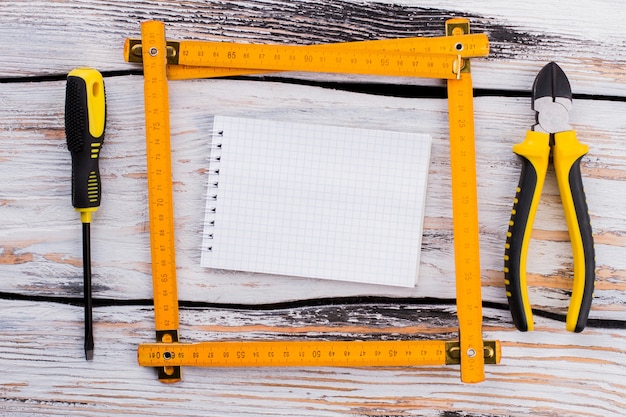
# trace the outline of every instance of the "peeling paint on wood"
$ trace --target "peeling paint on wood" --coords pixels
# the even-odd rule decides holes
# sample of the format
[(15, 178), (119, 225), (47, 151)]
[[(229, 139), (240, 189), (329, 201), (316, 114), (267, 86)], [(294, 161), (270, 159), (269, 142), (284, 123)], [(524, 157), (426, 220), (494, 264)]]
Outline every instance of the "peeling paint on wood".
[[(626, 51), (622, 18), (625, 7), (606, 1), (585, 1), (504, 3), (491, 0), (304, 1), (270, 0), (216, 1), (33, 1), (0, 1), (0, 42), (3, 46), (3, 64), (0, 70), (0, 281), (0, 414), (161, 415), (382, 416), (621, 416), (626, 407), (623, 377), (626, 366), (626, 259), (624, 255), (626, 174)], [(157, 383), (153, 370), (136, 365), (136, 344), (154, 340), (147, 210), (142, 78), (138, 67), (122, 62), (123, 39), (139, 36), (139, 22), (148, 19), (163, 19), (170, 38), (247, 42), (304, 44), (413, 36), (442, 36), (444, 20), (458, 16), (470, 17), (473, 30), (490, 35), (491, 56), (472, 62), (475, 87), (476, 139), (485, 338), (503, 341), (503, 363), (487, 369), (487, 381), (478, 385), (461, 385), (456, 367), (428, 368), (184, 369), (184, 382), (171, 386)], [(230, 80), (170, 82), (181, 331), (182, 341), (237, 339), (393, 340), (458, 338), (454, 302), (454, 273), (446, 101), (442, 81), (287, 73)], [(430, 133), (433, 141), (419, 286), (411, 290), (204, 269), (199, 266), (210, 120), (216, 114)], [(528, 94), (537, 71), (549, 60), (558, 60), (570, 78), (576, 97), (570, 120), (590, 149), (581, 166), (596, 240), (597, 284), (589, 327), (581, 334), (566, 333), (563, 321), (570, 295), (572, 258), (553, 171), (548, 174), (531, 242), (529, 276), (537, 331), (528, 334), (515, 331), (506, 307), (502, 272), (505, 234), (521, 164), (511, 150), (534, 121)], [(101, 157), (104, 199), (91, 227), (96, 355), (93, 362), (83, 361), (81, 225), (70, 204), (69, 157), (65, 144), (63, 117), (65, 73), (82, 64), (105, 70), (108, 100), (107, 136)]]

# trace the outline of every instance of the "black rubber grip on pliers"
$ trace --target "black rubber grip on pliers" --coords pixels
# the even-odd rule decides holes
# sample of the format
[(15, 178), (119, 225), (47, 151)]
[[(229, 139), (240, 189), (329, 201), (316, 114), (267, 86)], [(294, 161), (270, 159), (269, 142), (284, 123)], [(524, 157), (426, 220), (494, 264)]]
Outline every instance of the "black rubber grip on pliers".
[(532, 229), (531, 207), (537, 192), (537, 182), (538, 178), (536, 168), (527, 158), (520, 156), (523, 162), (508, 229), (505, 250), (505, 262), (504, 267), (505, 285), (509, 306), (514, 324), (520, 331), (527, 331), (533, 327), (532, 317), (528, 314), (530, 310), (525, 279), (525, 272), (521, 272), (523, 267), (525, 271), (525, 262), (522, 258), (529, 243), (524, 240), (530, 238), (530, 233), (525, 233)]
[[(580, 282), (574, 282), (574, 288), (573, 293), (582, 291), (581, 298), (579, 302), (572, 299), (568, 313), (568, 329), (575, 332), (581, 332), (586, 326), (592, 303), (593, 295), (595, 284), (595, 255), (594, 242), (589, 212), (583, 185), (580, 167), (582, 156), (572, 164), (568, 174), (568, 181), (571, 194), (580, 236), (580, 242), (582, 249), (583, 259), (574, 259), (574, 263), (581, 262), (584, 266), (584, 281)], [(572, 245), (576, 244), (572, 238)]]
[(522, 167), (508, 229), (505, 247), (505, 263), (504, 268), (506, 292), (510, 309), (514, 323), (519, 330), (524, 331), (532, 330), (534, 326), (527, 288), (526, 273), (527, 255), (531, 233), (548, 166), (550, 151), (550, 135), (534, 131), (528, 131), (524, 141), (514, 146), (513, 151), (522, 159)]

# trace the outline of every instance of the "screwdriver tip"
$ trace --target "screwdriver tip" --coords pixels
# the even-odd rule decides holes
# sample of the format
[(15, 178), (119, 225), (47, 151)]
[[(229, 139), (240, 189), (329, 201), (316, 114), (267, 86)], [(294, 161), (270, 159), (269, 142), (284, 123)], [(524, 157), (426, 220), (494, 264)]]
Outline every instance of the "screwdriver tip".
[(94, 355), (94, 351), (92, 350), (86, 350), (85, 353), (86, 360), (90, 361), (91, 360), (92, 360)]

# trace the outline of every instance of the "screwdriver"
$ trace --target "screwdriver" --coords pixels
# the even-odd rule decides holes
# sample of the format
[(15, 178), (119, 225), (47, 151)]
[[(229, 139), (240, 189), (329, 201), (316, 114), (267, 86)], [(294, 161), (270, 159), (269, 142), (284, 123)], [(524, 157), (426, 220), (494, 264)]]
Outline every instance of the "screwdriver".
[(99, 170), (99, 156), (104, 137), (106, 114), (106, 104), (103, 78), (100, 72), (91, 68), (78, 68), (71, 71), (67, 76), (65, 107), (65, 129), (68, 149), (71, 153), (72, 163), (72, 205), (80, 214), (82, 225), (83, 253), (85, 333), (85, 343), (84, 347), (86, 360), (92, 360), (94, 348), (92, 317), (90, 225), (93, 213), (99, 208), (101, 199), (101, 182)]

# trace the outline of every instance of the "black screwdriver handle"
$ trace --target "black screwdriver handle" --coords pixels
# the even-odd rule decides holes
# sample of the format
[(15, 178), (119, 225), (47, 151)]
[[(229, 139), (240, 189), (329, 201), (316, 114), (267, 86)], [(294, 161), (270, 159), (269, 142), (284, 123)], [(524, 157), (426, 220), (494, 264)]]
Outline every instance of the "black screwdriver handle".
[[(78, 68), (68, 74), (66, 89), (65, 114), (65, 126), (68, 149), (71, 153), (72, 161), (72, 204), (76, 210), (85, 213), (93, 212), (100, 206), (101, 196), (101, 185), (99, 169), (99, 156), (104, 137), (106, 114), (106, 104), (103, 77), (97, 70), (89, 68)], [(83, 221), (91, 216), (83, 216)]]

